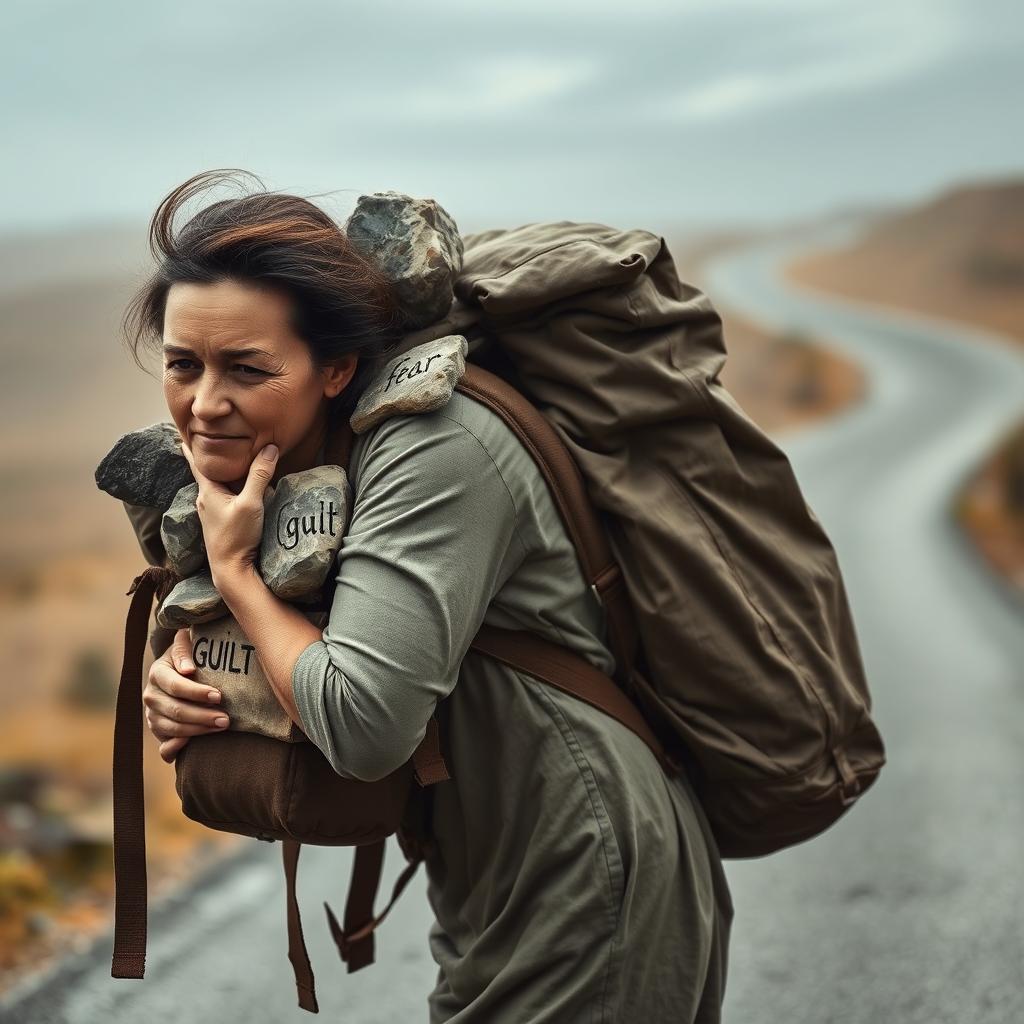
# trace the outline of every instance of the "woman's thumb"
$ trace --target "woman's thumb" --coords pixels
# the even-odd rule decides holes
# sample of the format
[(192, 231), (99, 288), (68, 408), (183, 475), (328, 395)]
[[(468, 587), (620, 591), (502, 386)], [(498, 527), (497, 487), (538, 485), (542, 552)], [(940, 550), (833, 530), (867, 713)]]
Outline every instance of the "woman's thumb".
[(172, 661), (176, 670), (180, 673), (193, 670), (195, 667), (192, 659), (191, 644), (191, 634), (189, 628), (181, 628), (176, 633), (172, 645)]
[(254, 499), (254, 504), (262, 504), (264, 495), (269, 487), (274, 474), (279, 453), (278, 445), (268, 443), (260, 452), (250, 465), (248, 476), (240, 493), (248, 498)]

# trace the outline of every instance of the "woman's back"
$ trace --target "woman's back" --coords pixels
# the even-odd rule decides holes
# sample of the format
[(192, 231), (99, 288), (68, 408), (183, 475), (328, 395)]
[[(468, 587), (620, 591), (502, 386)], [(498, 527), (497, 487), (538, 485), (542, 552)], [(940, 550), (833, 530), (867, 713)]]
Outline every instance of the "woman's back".
[(545, 482), (528, 453), (500, 417), (457, 390), (446, 406), (431, 413), (393, 417), (355, 440), (350, 469), (355, 495), (351, 522), (340, 555), (338, 584), (324, 640), (305, 649), (295, 666), (292, 686), (305, 729), (341, 773), (371, 779), (402, 763), (419, 741), (435, 702), (452, 780), (416, 793), (430, 803), (435, 848), (426, 861), (429, 897), (437, 919), (429, 939), (441, 971), (430, 1001), (432, 1022), (622, 1021), (719, 1021), (732, 907), (722, 866), (702, 812), (686, 780), (666, 778), (645, 743), (609, 715), (467, 647), (481, 624), (533, 631), (573, 649), (608, 673), (615, 665), (604, 638), (603, 609), (587, 584)]

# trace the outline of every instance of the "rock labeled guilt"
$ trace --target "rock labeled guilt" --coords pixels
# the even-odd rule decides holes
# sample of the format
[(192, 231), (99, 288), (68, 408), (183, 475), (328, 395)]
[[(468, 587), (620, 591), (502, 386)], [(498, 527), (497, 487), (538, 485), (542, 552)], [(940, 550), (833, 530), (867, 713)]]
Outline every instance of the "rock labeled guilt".
[(350, 486), (345, 472), (340, 466), (320, 466), (282, 477), (264, 509), (264, 522), (258, 568), (260, 576), (275, 595), (285, 600), (295, 600), (316, 593), (326, 581), (341, 545), (347, 524)]

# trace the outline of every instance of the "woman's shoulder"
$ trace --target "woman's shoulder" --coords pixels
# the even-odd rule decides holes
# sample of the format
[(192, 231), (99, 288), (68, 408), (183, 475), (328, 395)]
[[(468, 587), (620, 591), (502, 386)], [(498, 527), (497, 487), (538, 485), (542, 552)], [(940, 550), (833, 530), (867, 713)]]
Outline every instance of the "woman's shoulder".
[(454, 390), (449, 400), (441, 407), (427, 411), (399, 413), (389, 417), (356, 438), (352, 454), (355, 477), (368, 462), (392, 461), (396, 458), (434, 464), (431, 472), (462, 469), (469, 471), (489, 462), (507, 485), (522, 470), (523, 456), (530, 459), (515, 434), (499, 414), (459, 390)]

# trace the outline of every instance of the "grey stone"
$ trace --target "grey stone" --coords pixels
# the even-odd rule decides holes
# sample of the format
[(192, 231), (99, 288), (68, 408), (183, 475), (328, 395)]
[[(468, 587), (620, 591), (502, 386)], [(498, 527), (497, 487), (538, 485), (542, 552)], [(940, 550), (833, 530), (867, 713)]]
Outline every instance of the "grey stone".
[(179, 490), (161, 519), (160, 534), (170, 567), (180, 576), (189, 577), (199, 572), (207, 562), (206, 552), (201, 521), (196, 506), (199, 489), (196, 483), (192, 482)]
[(418, 199), (392, 190), (359, 196), (355, 209), (346, 222), (345, 231), (355, 246), (378, 263), (391, 281), (410, 330), (432, 323), (446, 315), (454, 297), (453, 284), (462, 267), (464, 246), (454, 219), (433, 199)]
[(187, 462), (181, 451), (179, 433), (172, 422), (160, 422), (145, 428), (122, 435), (99, 464), (95, 472), (95, 480), (99, 488), (117, 498), (134, 505), (156, 507), (166, 511), (179, 489), (194, 481)]
[(167, 595), (158, 608), (155, 621), (161, 626), (175, 629), (210, 621), (227, 614), (228, 608), (213, 583), (210, 572), (202, 572), (180, 581)]
[(363, 391), (349, 421), (355, 434), (364, 433), (385, 419), (398, 414), (427, 412), (444, 406), (450, 399), (456, 383), (465, 371), (466, 339), (460, 335), (449, 335), (409, 349), (389, 360)]
[(272, 498), (265, 507), (264, 526), (259, 558), (258, 570), (265, 583), (280, 599), (289, 600), (315, 596), (327, 579), (342, 543), (350, 507), (348, 478), (342, 466), (326, 465), (280, 477)]

